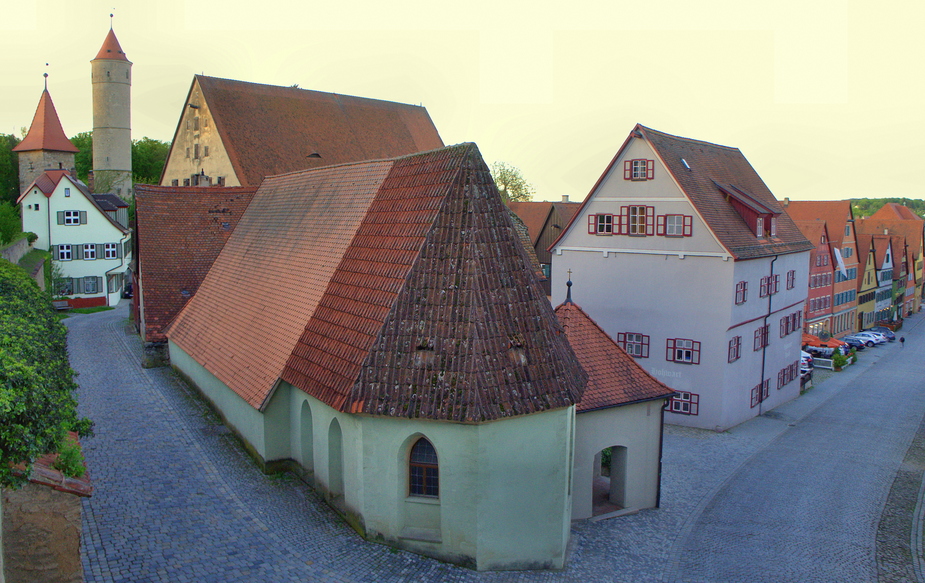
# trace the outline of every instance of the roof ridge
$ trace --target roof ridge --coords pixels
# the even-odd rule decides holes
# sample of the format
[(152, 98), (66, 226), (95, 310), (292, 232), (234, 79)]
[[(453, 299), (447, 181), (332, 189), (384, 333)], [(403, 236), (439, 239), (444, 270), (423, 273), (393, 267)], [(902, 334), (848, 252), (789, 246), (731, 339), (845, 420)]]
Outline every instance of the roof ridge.
[(643, 129), (645, 133), (653, 133), (669, 139), (708, 146), (727, 150), (735, 152), (742, 152), (739, 148), (691, 138), (671, 134), (654, 129), (637, 123), (638, 127)]

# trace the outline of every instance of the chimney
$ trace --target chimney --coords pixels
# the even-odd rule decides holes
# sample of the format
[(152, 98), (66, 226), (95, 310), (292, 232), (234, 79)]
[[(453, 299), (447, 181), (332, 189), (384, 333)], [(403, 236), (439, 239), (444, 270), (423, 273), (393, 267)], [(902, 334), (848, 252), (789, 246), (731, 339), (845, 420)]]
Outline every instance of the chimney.
[(569, 195), (562, 195), (562, 201), (560, 202), (567, 203), (569, 202)]
[(783, 201), (783, 205), (785, 208), (789, 206), (790, 201), (789, 197), (784, 197)]

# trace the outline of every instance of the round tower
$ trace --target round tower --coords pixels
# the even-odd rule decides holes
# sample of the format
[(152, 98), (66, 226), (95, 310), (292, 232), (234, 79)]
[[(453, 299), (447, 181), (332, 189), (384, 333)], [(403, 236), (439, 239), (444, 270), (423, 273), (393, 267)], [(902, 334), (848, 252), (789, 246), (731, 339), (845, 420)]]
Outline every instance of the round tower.
[(132, 63), (128, 60), (111, 28), (96, 58), (91, 61), (92, 77), (93, 149), (94, 191), (98, 193), (112, 193), (130, 200), (132, 192), (131, 137), (131, 114), (130, 103)]

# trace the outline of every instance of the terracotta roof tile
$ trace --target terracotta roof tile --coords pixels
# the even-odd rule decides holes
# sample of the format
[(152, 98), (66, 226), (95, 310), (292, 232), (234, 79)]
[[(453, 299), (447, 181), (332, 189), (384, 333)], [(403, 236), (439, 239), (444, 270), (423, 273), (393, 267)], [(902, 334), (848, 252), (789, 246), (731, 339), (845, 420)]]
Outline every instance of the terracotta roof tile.
[(676, 392), (657, 380), (636, 363), (635, 359), (630, 356), (576, 304), (568, 302), (557, 307), (555, 312), (578, 359), (588, 376), (587, 387), (576, 409), (578, 413), (644, 401), (669, 397)]
[(100, 50), (94, 60), (103, 59), (128, 61), (127, 57), (120, 45), (115, 35), (114, 31), (110, 29)]
[[(838, 234), (844, 233), (846, 224), (854, 217), (850, 200), (840, 200), (838, 201), (789, 201), (784, 208), (785, 212), (795, 221), (825, 221), (831, 234)], [(836, 241), (839, 247), (843, 238), (839, 235)]]
[(72, 144), (65, 134), (49, 92), (46, 88), (42, 94), (30, 128), (26, 136), (12, 151), (18, 152), (44, 150), (66, 152), (79, 152), (79, 149)]
[(259, 185), (264, 177), (305, 169), (309, 165), (305, 157), (317, 152), (325, 166), (367, 160), (385, 159), (443, 147), (443, 143), (425, 108), (406, 104), (307, 90), (294, 87), (281, 87), (196, 75), (194, 83), (198, 82), (213, 117), (216, 128), (242, 185)]
[(923, 219), (906, 206), (898, 203), (887, 203), (871, 216), (870, 219), (891, 220), (902, 220), (923, 221)]
[(144, 306), (145, 342), (162, 342), (167, 340), (163, 330), (196, 292), (248, 206), (256, 191), (253, 187), (201, 188), (136, 185), (136, 240), (138, 252), (138, 265), (142, 282), (141, 300)]
[[(569, 406), (579, 400), (586, 380), (542, 291), (486, 167), (474, 145), (466, 144), (393, 160), (318, 169), (267, 179), (200, 289), (167, 332), (171, 339), (256, 408), (264, 404), (278, 376), (339, 410), (356, 413), (475, 422)], [(217, 339), (236, 338), (234, 344)]]
[[(637, 124), (636, 130), (648, 141), (719, 240), (736, 259), (748, 259), (811, 250), (814, 246), (805, 239), (757, 173), (738, 149), (663, 133)], [(777, 221), (777, 237), (768, 240), (758, 239), (744, 220), (727, 201), (719, 185), (733, 187), (767, 209), (779, 214)], [(690, 171), (682, 162), (687, 161)]]
[(509, 208), (516, 213), (519, 218), (525, 223), (529, 230), (533, 246), (537, 243), (551, 211), (553, 208), (553, 203), (548, 201), (529, 201), (517, 202), (516, 201), (508, 203)]

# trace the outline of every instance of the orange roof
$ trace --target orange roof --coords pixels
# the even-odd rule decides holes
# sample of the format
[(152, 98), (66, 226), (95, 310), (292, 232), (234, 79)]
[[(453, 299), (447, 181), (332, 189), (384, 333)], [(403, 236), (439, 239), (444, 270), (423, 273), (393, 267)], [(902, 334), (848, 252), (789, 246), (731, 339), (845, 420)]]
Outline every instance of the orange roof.
[(390, 158), (443, 147), (443, 143), (425, 108), (392, 102), (301, 89), (296, 87), (281, 87), (196, 75), (193, 84), (198, 83), (236, 175), (242, 185), (259, 186), (263, 178), (308, 168), (310, 163), (307, 157), (317, 152), (322, 158), (311, 167)]
[(44, 150), (66, 152), (79, 152), (79, 149), (74, 146), (66, 136), (58, 116), (49, 92), (46, 88), (42, 94), (30, 128), (26, 136), (12, 151), (19, 152)]
[(923, 244), (923, 229), (925, 222), (920, 219), (901, 219), (878, 217), (876, 212), (871, 218), (858, 220), (856, 224), (858, 232), (868, 234), (888, 234), (892, 236), (902, 236), (909, 244), (916, 259)]
[(923, 218), (916, 214), (910, 209), (902, 204), (890, 202), (886, 204), (873, 214), (869, 219), (894, 220), (909, 220), (922, 222)]
[(128, 60), (119, 43), (115, 35), (114, 31), (110, 29), (100, 50), (94, 60), (104, 59), (111, 60), (117, 60), (128, 61)]
[(148, 185), (136, 185), (136, 227), (135, 236), (138, 252), (138, 263), (143, 289), (140, 298), (144, 307), (145, 342), (166, 342), (165, 328), (196, 292), (248, 206), (256, 191), (255, 187), (163, 187)]
[(588, 384), (582, 397), (576, 408), (578, 413), (650, 400), (670, 397), (675, 391), (657, 380), (636, 363), (635, 359), (628, 354), (576, 304), (567, 301), (557, 307), (555, 312), (580, 363), (588, 376)]
[(529, 231), (533, 246), (537, 243), (554, 204), (550, 201), (513, 201), (508, 203), (509, 208), (525, 223)]
[(586, 379), (557, 322), (477, 148), (470, 143), (401, 158), (314, 169), (266, 179), (197, 292), (167, 330), (167, 336), (256, 409), (265, 406), (279, 377), (340, 411), (375, 415), (477, 422), (569, 406), (580, 399)]
[(847, 222), (854, 217), (850, 200), (839, 200), (837, 201), (791, 201), (783, 208), (794, 221), (809, 221), (824, 222), (828, 227), (829, 233), (835, 234), (837, 246), (841, 247), (841, 243)]

